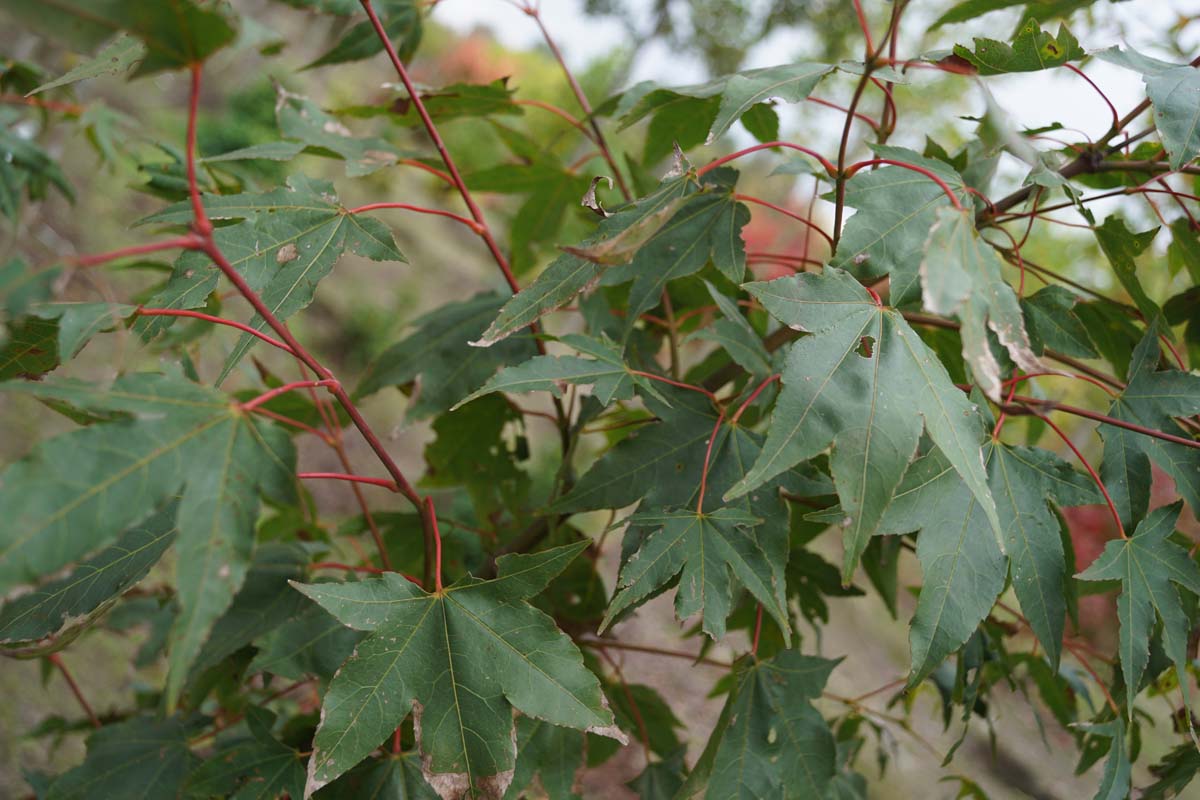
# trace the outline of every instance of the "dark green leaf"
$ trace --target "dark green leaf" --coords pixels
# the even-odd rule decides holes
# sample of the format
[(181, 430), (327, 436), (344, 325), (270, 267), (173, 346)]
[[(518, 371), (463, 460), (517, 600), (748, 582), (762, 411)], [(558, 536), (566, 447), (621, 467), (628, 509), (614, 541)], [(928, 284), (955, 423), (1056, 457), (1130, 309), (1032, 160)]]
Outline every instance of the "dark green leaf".
[[(406, 61), (412, 56), (420, 42), (422, 32), (421, 15), (414, 0), (382, 0), (375, 6), (388, 37), (396, 49), (401, 60)], [(383, 45), (371, 23), (364, 21), (353, 25), (342, 37), (336, 45), (304, 68), (310, 68), (364, 59), (382, 51)], [(335, 13), (345, 13), (339, 8), (324, 8)]]
[(87, 742), (87, 756), (82, 764), (54, 779), (46, 795), (47, 800), (90, 800), (101, 797), (111, 800), (156, 800), (180, 796), (188, 774), (198, 761), (188, 747), (188, 737), (196, 732), (195, 726), (176, 718), (156, 719), (148, 717), (134, 717), (123, 722), (108, 725), (91, 735)]
[(1031, 18), (1021, 28), (1010, 45), (993, 39), (974, 38), (974, 51), (960, 45), (955, 46), (954, 53), (975, 67), (980, 75), (994, 75), (1008, 73), (1038, 71), (1055, 67), (1084, 58), (1086, 54), (1075, 38), (1065, 26), (1061, 26), (1057, 38), (1042, 31), (1037, 21)]
[(504, 797), (513, 800), (520, 798), (536, 777), (548, 800), (574, 800), (579, 797), (573, 790), (577, 775), (583, 764), (585, 734), (580, 731), (554, 725), (532, 717), (520, 716), (516, 724), (516, 765), (512, 780)]
[(419, 379), (416, 395), (406, 414), (416, 420), (446, 410), (493, 375), (499, 367), (523, 362), (537, 354), (531, 337), (519, 336), (492, 347), (474, 347), (470, 344), (493, 318), (506, 298), (494, 293), (484, 293), (464, 301), (449, 303), (415, 320), (416, 331), (405, 339), (391, 346), (373, 362), (355, 393), (356, 398), (367, 396), (387, 386), (405, 386)]
[(174, 541), (177, 531), (175, 523), (176, 507), (172, 504), (143, 521), (132, 526), (122, 534), (116, 543), (93, 558), (79, 565), (69, 576), (43, 585), (31, 592), (8, 601), (0, 611), (0, 646), (7, 651), (18, 651), (23, 655), (40, 655), (60, 649), (89, 627), (119, 599), (121, 594), (141, 580)]
[(1148, 248), (1160, 229), (1156, 228), (1140, 233), (1134, 233), (1128, 229), (1123, 219), (1115, 214), (1107, 218), (1102, 226), (1096, 227), (1094, 231), (1101, 248), (1121, 283), (1146, 319), (1151, 321), (1160, 314), (1160, 306), (1147, 296), (1137, 276), (1136, 258)]
[(791, 644), (783, 587), (752, 529), (762, 521), (740, 509), (724, 508), (702, 514), (689, 510), (653, 510), (636, 514), (629, 519), (630, 525), (648, 528), (651, 532), (634, 555), (623, 565), (615, 593), (601, 626), (602, 633), (621, 612), (647, 597), (679, 575), (679, 586), (676, 597), (676, 613), (681, 620), (702, 612), (702, 629), (717, 641), (724, 637), (727, 618), (732, 610), (734, 581), (748, 589), (778, 623), (786, 644)]
[(41, 84), (29, 94), (34, 94), (89, 79), (128, 72), (136, 63), (143, 59), (147, 51), (146, 45), (136, 37), (121, 33), (93, 57), (79, 64), (55, 80)]
[(215, 620), (226, 610), (244, 579), (249, 562), (260, 492), (286, 503), (295, 497), (294, 452), (289, 436), (278, 428), (252, 419), (220, 393), (173, 377), (144, 373), (119, 378), (110, 389), (69, 381), (0, 384), (1, 391), (19, 391), (88, 411), (128, 415), (44, 441), (29, 456), (6, 469), (0, 486), (0, 503), (9, 522), (0, 533), (0, 584), (6, 588), (41, 577), (107, 545), (123, 530), (180, 490), (177, 582), (181, 612), (172, 629), (168, 701), (172, 705)]
[[(1168, 540), (1183, 504), (1178, 503), (1155, 510), (1139, 525), (1130, 538), (1112, 540), (1090, 567), (1075, 577), (1087, 581), (1120, 581), (1122, 590), (1117, 599), (1117, 612), (1120, 625), (1119, 655), (1126, 687), (1139, 687), (1148, 660), (1150, 636), (1157, 618), (1161, 619), (1163, 649), (1176, 666), (1180, 681), (1186, 681), (1187, 649), (1190, 626), (1173, 583), (1196, 595), (1200, 595), (1200, 570), (1184, 549)], [(1128, 712), (1131, 718), (1136, 691), (1132, 689), (1126, 694)]]
[(332, 153), (346, 162), (346, 177), (360, 177), (395, 164), (400, 157), (399, 151), (387, 141), (377, 137), (357, 138), (340, 120), (322, 110), (317, 104), (305, 97), (291, 93), (278, 86), (275, 108), (280, 134), (286, 139), (296, 140), (318, 152)]
[[(1194, 509), (1200, 508), (1200, 451), (1188, 446), (1151, 437), (1117, 426), (1102, 424), (1099, 431), (1104, 440), (1104, 459), (1099, 471), (1125, 526), (1130, 528), (1147, 513), (1152, 477), (1149, 461), (1154, 461), (1175, 480), (1176, 490)], [(1123, 421), (1180, 436), (1183, 432), (1173, 417), (1186, 417), (1200, 413), (1200, 376), (1173, 369), (1157, 371), (1160, 351), (1156, 325), (1150, 328), (1134, 355), (1127, 387), (1112, 403), (1107, 415)]]
[(66, 42), (77, 50), (90, 51), (123, 29), (144, 43), (146, 52), (134, 75), (141, 76), (168, 69), (177, 69), (200, 63), (235, 39), (236, 32), (225, 9), (200, 6), (190, 0), (160, 0), (150, 4), (135, 0), (54, 0), (50, 2), (28, 3), (21, 0), (0, 0), (0, 6), (34, 30)]
[[(953, 207), (950, 200), (940, 187), (926, 176), (901, 167), (885, 166), (877, 170), (857, 172), (845, 186), (845, 204), (858, 210), (846, 223), (831, 265), (847, 270), (868, 283), (890, 274), (890, 302), (895, 307), (917, 300), (920, 294), (919, 269), (929, 235), (941, 209)], [(968, 205), (962, 177), (942, 162), (899, 148), (876, 148), (877, 155), (913, 164), (930, 170), (948, 184), (964, 205)]]
[[(204, 197), (206, 213), (213, 219), (239, 219), (243, 222), (218, 228), (214, 237), (226, 256), (278, 319), (283, 320), (312, 303), (317, 283), (328, 274), (346, 250), (376, 261), (405, 261), (388, 229), (374, 218), (348, 213), (338, 202), (331, 183), (293, 175), (286, 187), (263, 193)], [(204, 305), (221, 272), (204, 254), (189, 251), (178, 259), (172, 278), (152, 301), (157, 307), (192, 308)], [(191, 221), (191, 203), (182, 202), (141, 220), (142, 224), (153, 223), (185, 224)], [(219, 383), (258, 340), (244, 333), (223, 367)], [(265, 330), (268, 324), (256, 315), (250, 324), (257, 330)], [(142, 330), (155, 333), (162, 325), (148, 325)]]
[(370, 632), (331, 682), (324, 701), (322, 721), (315, 738), (306, 793), (312, 792), (344, 773), (378, 746), (412, 710), (419, 743), (441, 785), (458, 795), (475, 791), (490, 797), (504, 793), (515, 759), (508, 745), (514, 730), (513, 709), (550, 723), (602, 733), (624, 741), (604, 703), (598, 681), (584, 666), (576, 646), (543, 614), (522, 601), (541, 591), (584, 547), (581, 543), (528, 555), (508, 555), (498, 560), (498, 577), (490, 582), (467, 578), (441, 592), (429, 594), (395, 573), (361, 583), (296, 585), (301, 590), (348, 626)]
[(1098, 358), (1097, 353), (1091, 343), (1087, 329), (1072, 310), (1078, 299), (1071, 291), (1061, 286), (1047, 286), (1028, 297), (1021, 299), (1021, 307), (1033, 352), (1041, 355), (1046, 348), (1051, 348), (1063, 354), (1079, 358)]
[(791, 800), (823, 797), (836, 770), (837, 748), (832, 731), (811, 703), (819, 696), (838, 661), (802, 655), (789, 649), (768, 660), (750, 664), (738, 674), (736, 688), (732, 691), (707, 747), (678, 797), (747, 798), (778, 797)]
[(752, 470), (726, 496), (742, 496), (781, 472), (833, 446), (832, 473), (847, 520), (843, 532), (846, 549), (842, 580), (847, 583), (916, 451), (922, 428), (932, 438), (971, 490), (999, 541), (1002, 532), (987, 480), (981, 450), (983, 431), (977, 411), (950, 379), (939, 361), (897, 312), (878, 306), (850, 274), (829, 266), (823, 273), (798, 275), (766, 283), (745, 285), (773, 316), (798, 329), (815, 331), (791, 345), (783, 372), (783, 387), (771, 419), (764, 447)]

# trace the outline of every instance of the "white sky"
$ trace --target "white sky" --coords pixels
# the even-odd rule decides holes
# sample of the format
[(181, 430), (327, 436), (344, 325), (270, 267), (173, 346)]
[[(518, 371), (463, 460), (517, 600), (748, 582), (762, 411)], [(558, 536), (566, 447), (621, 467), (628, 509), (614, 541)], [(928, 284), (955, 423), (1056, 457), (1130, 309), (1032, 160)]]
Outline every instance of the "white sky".
[[(991, 78), (986, 83), (1002, 108), (1020, 110), (1019, 123), (1032, 128), (1058, 120), (1096, 135), (1106, 130), (1112, 117), (1105, 104), (1079, 78), (1062, 69), (1032, 74)], [(1130, 45), (1154, 53), (1155, 43), (1181, 14), (1200, 14), (1200, 0), (1134, 0), (1112, 4), (1099, 0), (1095, 7), (1112, 22), (1101, 31), (1076, 31), (1085, 49), (1096, 49), (1113, 43), (1121, 27)], [(541, 15), (573, 68), (580, 68), (620, 44), (624, 30), (619, 22), (583, 15), (582, 0), (541, 0)], [(438, 21), (463, 33), (479, 26), (490, 28), (504, 45), (522, 49), (538, 47), (541, 41), (536, 25), (506, 0), (442, 0), (435, 12)], [(669, 86), (693, 82), (704, 77), (701, 65), (659, 46), (643, 52), (631, 80), (653, 79)], [(1103, 88), (1121, 114), (1145, 97), (1140, 75), (1094, 59), (1084, 70)], [(1013, 27), (1014, 11), (1001, 11), (961, 25), (947, 26), (924, 45), (948, 48), (952, 43), (967, 43), (974, 34), (1006, 39)], [(809, 57), (797, 32), (785, 30), (768, 37), (752, 49), (744, 68), (775, 65)], [(914, 3), (908, 14), (909, 31), (929, 18), (928, 8), (948, 8), (948, 1)], [(865, 7), (878, 32), (890, 5), (881, 0), (865, 0)], [(652, 0), (630, 0), (635, 14), (645, 20)], [(1196, 43), (1196, 25), (1188, 38)]]

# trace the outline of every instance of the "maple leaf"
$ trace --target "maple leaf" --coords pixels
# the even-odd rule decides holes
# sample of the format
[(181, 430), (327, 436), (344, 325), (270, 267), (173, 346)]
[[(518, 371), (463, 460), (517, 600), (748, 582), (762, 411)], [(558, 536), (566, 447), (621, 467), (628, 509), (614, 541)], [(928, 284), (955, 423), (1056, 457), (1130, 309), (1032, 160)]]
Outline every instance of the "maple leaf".
[(992, 352), (986, 333), (991, 329), (1016, 364), (1027, 372), (1036, 372), (1045, 370), (1032, 351), (1016, 292), (1001, 277), (1002, 264), (998, 255), (978, 234), (971, 211), (942, 207), (936, 211), (936, 221), (930, 231), (923, 259), (919, 268), (925, 308), (938, 315), (956, 314), (960, 318), (964, 358), (970, 366), (977, 382), (991, 400), (999, 402), (1001, 386), (1000, 366)]
[[(405, 261), (389, 229), (373, 217), (349, 213), (340, 205), (331, 182), (292, 175), (285, 186), (267, 192), (203, 197), (206, 214), (213, 220), (243, 220), (236, 224), (216, 228), (213, 235), (223, 254), (277, 318), (284, 320), (311, 304), (318, 281), (327, 276), (346, 250), (376, 261)], [(188, 309), (202, 306), (217, 284), (220, 271), (203, 252), (187, 251), (177, 261), (172, 276), (151, 303), (158, 307)], [(138, 224), (185, 224), (193, 220), (191, 202), (181, 202), (140, 220)], [(245, 333), (227, 359), (217, 383), (221, 382), (258, 339)], [(154, 318), (141, 322), (137, 328), (148, 336), (166, 328), (168, 318)], [(256, 315), (249, 325), (258, 331), (266, 330), (267, 322)]]
[(598, 340), (578, 334), (568, 334), (558, 340), (594, 358), (583, 358), (575, 356), (539, 356), (520, 364), (502, 368), (481, 387), (454, 405), (451, 410), (455, 410), (480, 397), (493, 392), (524, 393), (536, 391), (547, 391), (557, 398), (561, 396), (560, 384), (594, 385), (594, 395), (602, 405), (608, 406), (615, 400), (627, 400), (632, 398), (635, 384), (644, 392), (661, 397), (651, 381), (643, 376), (634, 374), (615, 344), (605, 336)]
[[(990, 444), (984, 449), (991, 491), (995, 500), (1008, 555), (1007, 560), (988, 531), (989, 523), (976, 498), (937, 449), (911, 464), (878, 526), (877, 535), (918, 532), (916, 553), (922, 568), (922, 587), (910, 627), (911, 666), (909, 685), (916, 685), (970, 638), (1003, 589), (1010, 567), (1017, 598), (1054, 665), (1059, 661), (1065, 614), (1065, 565), (1059, 525), (1046, 503), (1050, 498), (1065, 506), (1094, 503), (1100, 498), (1092, 483), (1048, 451), (1032, 448)], [(838, 512), (829, 511), (818, 516), (836, 518)]]
[(732, 611), (732, 573), (777, 621), (786, 643), (790, 644), (790, 630), (780, 582), (772, 579), (773, 568), (752, 530), (763, 521), (741, 509), (722, 508), (710, 513), (700, 513), (690, 510), (661, 510), (635, 514), (629, 520), (630, 525), (654, 529), (622, 566), (615, 593), (601, 626), (602, 633), (624, 610), (647, 597), (678, 574), (680, 578), (676, 598), (676, 612), (681, 620), (698, 612), (702, 612), (702, 629), (715, 640), (724, 637), (726, 619)]
[(783, 387), (772, 414), (765, 444), (749, 473), (724, 495), (728, 498), (741, 496), (795, 465), (832, 446), (831, 470), (845, 516), (843, 581), (847, 583), (917, 450), (922, 430), (933, 440), (976, 498), (999, 543), (1002, 533), (982, 458), (983, 429), (978, 411), (951, 381), (941, 363), (897, 311), (879, 306), (849, 273), (829, 266), (825, 271), (744, 285), (773, 316), (795, 329), (813, 332), (791, 345), (782, 374)]
[[(919, 267), (931, 229), (940, 210), (953, 207), (945, 192), (927, 177), (906, 168), (890, 165), (876, 170), (858, 172), (846, 183), (844, 202), (857, 211), (847, 221), (836, 251), (829, 262), (833, 266), (847, 270), (868, 284), (885, 275), (889, 275), (890, 303), (899, 308), (920, 298)], [(927, 169), (940, 178), (951, 188), (964, 204), (968, 203), (963, 177), (945, 163), (904, 148), (875, 146), (873, 150), (877, 157), (890, 158)]]
[(465, 395), (490, 377), (499, 367), (523, 361), (537, 354), (535, 344), (529, 335), (515, 337), (491, 348), (476, 348), (469, 345), (507, 299), (496, 293), (482, 293), (463, 301), (448, 303), (413, 321), (414, 333), (390, 346), (372, 362), (354, 394), (356, 399), (368, 396), (387, 386), (404, 386), (419, 381), (406, 415), (417, 419), (448, 410)]
[(118, 534), (182, 490), (176, 521), (179, 531), (176, 543), (179, 614), (171, 631), (167, 702), (172, 706), (215, 620), (227, 609), (245, 578), (253, 546), (259, 493), (285, 503), (295, 501), (294, 447), (286, 431), (246, 415), (224, 394), (177, 377), (145, 373), (121, 377), (108, 388), (71, 380), (0, 383), (0, 391), (17, 391), (87, 411), (114, 414), (115, 418), (41, 442), (30, 455), (9, 467), (0, 479), (0, 508), (5, 509), (6, 523), (0, 531), (0, 588), (5, 590), (52, 572), (110, 543)]
[(582, 542), (527, 555), (506, 555), (497, 560), (498, 578), (487, 582), (468, 577), (432, 595), (394, 572), (379, 579), (345, 584), (293, 584), (349, 627), (370, 632), (329, 683), (309, 765), (306, 797), (355, 765), (380, 744), (412, 711), (429, 778), (446, 799), (466, 796), (501, 797), (506, 790), (515, 764), (513, 710), (558, 725), (595, 732), (626, 742), (604, 700), (598, 679), (584, 667), (581, 654), (568, 637), (556, 628), (551, 618), (524, 602), (539, 592), (587, 546)]
[(656, 304), (667, 281), (699, 272), (709, 261), (733, 282), (742, 280), (745, 270), (745, 250), (739, 231), (749, 220), (749, 210), (733, 198), (737, 171), (722, 167), (697, 178), (693, 170), (663, 181), (654, 192), (601, 221), (595, 235), (553, 260), (532, 284), (511, 298), (476, 345), (489, 346), (532, 323), (546, 313), (560, 307), (602, 279), (609, 286), (633, 280), (627, 312), (626, 333), (641, 313)]
[(750, 662), (737, 672), (737, 683), (729, 697), (707, 745), (677, 798), (709, 797), (734, 798), (780, 797), (789, 800), (823, 797), (837, 768), (837, 747), (832, 731), (811, 702), (820, 696), (830, 674), (840, 661), (802, 655), (794, 650), (784, 650), (768, 660)]
[(1154, 510), (1139, 524), (1132, 537), (1111, 540), (1090, 567), (1077, 575), (1080, 580), (1091, 581), (1117, 580), (1121, 583), (1121, 593), (1117, 599), (1117, 612), (1120, 625), (1119, 648), (1122, 673), (1127, 688), (1127, 710), (1132, 719), (1134, 702), (1149, 656), (1149, 640), (1157, 617), (1162, 620), (1163, 649), (1176, 666), (1182, 684), (1186, 679), (1188, 633), (1190, 626), (1174, 583), (1200, 597), (1200, 569), (1183, 548), (1169, 541), (1182, 508), (1182, 502)]
[[(1099, 471), (1125, 526), (1130, 527), (1145, 515), (1148, 507), (1152, 480), (1150, 461), (1154, 461), (1174, 479), (1176, 490), (1194, 510), (1200, 509), (1200, 450), (1179, 443), (1162, 440), (1114, 425), (1101, 424), (1099, 432), (1104, 441), (1104, 459)], [(1174, 369), (1157, 370), (1160, 355), (1159, 338), (1160, 324), (1154, 323), (1135, 350), (1130, 365), (1127, 386), (1112, 403), (1107, 416), (1126, 422), (1180, 436), (1185, 434), (1174, 418), (1200, 414), (1200, 376)]]

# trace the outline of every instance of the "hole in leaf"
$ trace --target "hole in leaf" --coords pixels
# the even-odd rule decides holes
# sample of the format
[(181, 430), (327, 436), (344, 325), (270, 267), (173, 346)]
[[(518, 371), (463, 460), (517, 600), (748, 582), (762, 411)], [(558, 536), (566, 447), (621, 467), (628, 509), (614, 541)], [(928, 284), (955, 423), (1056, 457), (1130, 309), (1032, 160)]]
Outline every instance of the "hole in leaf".
[(874, 336), (864, 336), (860, 338), (858, 347), (855, 348), (855, 352), (861, 357), (870, 359), (873, 355), (875, 343)]

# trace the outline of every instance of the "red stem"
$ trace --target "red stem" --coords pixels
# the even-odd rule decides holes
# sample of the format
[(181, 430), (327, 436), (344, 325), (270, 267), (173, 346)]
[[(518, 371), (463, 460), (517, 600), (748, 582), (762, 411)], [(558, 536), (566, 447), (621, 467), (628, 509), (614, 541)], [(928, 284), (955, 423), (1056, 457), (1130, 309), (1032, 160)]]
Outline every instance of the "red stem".
[(196, 166), (197, 142), (197, 127), (198, 109), (203, 65), (201, 61), (191, 64), (191, 83), (189, 97), (189, 110), (186, 135), (186, 170), (189, 193), (194, 215), (193, 227), (196, 233), (203, 237), (211, 237), (213, 227), (205, 212), (198, 184)]
[(332, 444), (332, 439), (328, 434), (304, 423), (261, 407), (253, 409), (254, 413), (264, 416), (286, 425), (311, 434), (315, 436), (329, 444)]
[(1001, 386), (1014, 386), (1029, 379), (1039, 377), (1068, 377), (1088, 382), (1098, 387), (1114, 398), (1119, 395), (1111, 388), (1102, 382), (1089, 376), (1080, 374), (1050, 371), (1028, 373), (1015, 377), (1003, 382)]
[(734, 199), (759, 205), (768, 208), (798, 221), (810, 228), (824, 238), (832, 249), (833, 243), (831, 236), (808, 218), (772, 203), (753, 196), (735, 192)]
[(71, 261), (76, 267), (89, 267), (128, 257), (143, 255), (173, 249), (198, 249), (202, 243), (198, 237), (189, 234), (160, 242), (134, 246), (119, 249), (98, 254), (75, 257)]
[(781, 141), (774, 141), (745, 148), (717, 159), (702, 167), (697, 172), (697, 177), (702, 176), (713, 169), (743, 156), (766, 149), (780, 147), (799, 151), (817, 160), (831, 177), (837, 173), (835, 165), (819, 153), (809, 148), (789, 142)]
[[(847, 114), (850, 110), (845, 107), (829, 101), (819, 98), (810, 95), (805, 99), (810, 102), (840, 111)], [(880, 128), (880, 123), (864, 113), (855, 111), (852, 115), (867, 124), (877, 133)]]
[(923, 175), (936, 183), (946, 194), (956, 209), (960, 211), (965, 211), (956, 195), (946, 183), (941, 178), (931, 171), (923, 167), (894, 159), (886, 158), (875, 158), (853, 164), (845, 171), (847, 180), (863, 168), (876, 165), (891, 165), (905, 168)]
[(407, 210), (425, 214), (442, 216), (463, 224), (477, 234), (482, 235), (482, 226), (476, 221), (451, 212), (406, 203), (394, 202), (380, 202), (368, 204), (351, 209), (346, 213), (355, 214), (374, 210), (393, 209)]
[(1025, 407), (1036, 406), (1050, 410), (1071, 414), (1136, 432), (1148, 436), (1194, 448), (1200, 449), (1200, 441), (1170, 434), (1085, 409), (1031, 397), (1016, 395), (1013, 400)]
[(751, 654), (756, 657), (759, 647), (763, 616), (763, 607), (760, 602), (757, 607), (755, 623), (753, 635)]
[(329, 387), (337, 385), (336, 381), (322, 379), (324, 380), (308, 380), (291, 382), (272, 389), (240, 405), (243, 411), (249, 412), (278, 396), (297, 389), (322, 386)]
[(151, 317), (156, 316), (193, 318), (234, 328), (256, 337), (269, 344), (290, 354), (295, 355), (289, 346), (284, 343), (245, 324), (220, 317), (192, 310), (139, 307), (133, 316), (140, 316)]
[(424, 500), (427, 518), (431, 521), (434, 541), (435, 545), (435, 569), (434, 573), (435, 581), (435, 592), (440, 594), (443, 590), (442, 573), (442, 542), (438, 528), (436, 514), (432, 497), (426, 496)]
[(427, 172), (437, 177), (453, 187), (454, 182), (450, 175), (438, 169), (416, 159), (407, 158), (401, 159), (398, 163), (414, 167)]
[(393, 480), (368, 477), (345, 473), (323, 472), (304, 472), (296, 474), (299, 479), (322, 479), (346, 481), (377, 486), (396, 492), (397, 488)]
[(651, 373), (638, 370), (629, 370), (630, 374), (639, 376), (703, 394), (709, 398), (712, 402), (717, 403), (716, 397), (714, 393), (702, 387), (678, 381)]
[(764, 391), (768, 385), (781, 378), (781, 375), (777, 373), (770, 376), (763, 381), (737, 409), (731, 419), (731, 424), (736, 425), (744, 412), (758, 397)]
[(703, 505), (707, 484), (707, 478), (710, 466), (712, 453), (715, 441), (725, 418), (725, 409), (722, 408), (714, 425), (708, 441), (703, 465), (696, 510), (697, 514), (703, 514)]
[(1047, 416), (1026, 405), (1032, 414), (1036, 416), (1052, 429), (1074, 454), (1092, 478), (1103, 496), (1115, 522), (1119, 533), (1122, 539), (1128, 538), (1114, 503), (1102, 480), (1092, 466), (1063, 430)]
[(869, 56), (874, 54), (874, 46), (869, 28), (860, 0), (852, 0), (855, 10), (859, 25), (864, 35), (866, 43), (866, 51)]
[(536, 6), (526, 5), (521, 7), (522, 11), (535, 20), (548, 46), (559, 65), (576, 99), (588, 120), (594, 135), (593, 139), (603, 158), (614, 173), (614, 177), (622, 194), (626, 201), (632, 200), (633, 196), (619, 168), (593, 112), (587, 97), (574, 75), (567, 65), (564, 57), (545, 25)]
[(1114, 105), (1100, 87), (1089, 78), (1082, 70), (1070, 63), (1062, 65), (1076, 74), (1088, 83), (1103, 100), (1110, 110), (1113, 122), (1113, 130), (1117, 130), (1120, 123), (1120, 116)]
[(85, 712), (94, 728), (103, 727), (101, 722), (63, 661), (59, 653), (53, 653), (47, 657), (50, 662), (59, 669), (76, 700)]
[(370, 0), (360, 1), (397, 74), (409, 95), (410, 100), (447, 169), (448, 174), (470, 212), (470, 216), (482, 228), (479, 233), (502, 272), (513, 294), (519, 292), (519, 285), (508, 262), (495, 240), (478, 206), (471, 195), (454, 161), (450, 155), (420, 95), (419, 91), (410, 78)]

